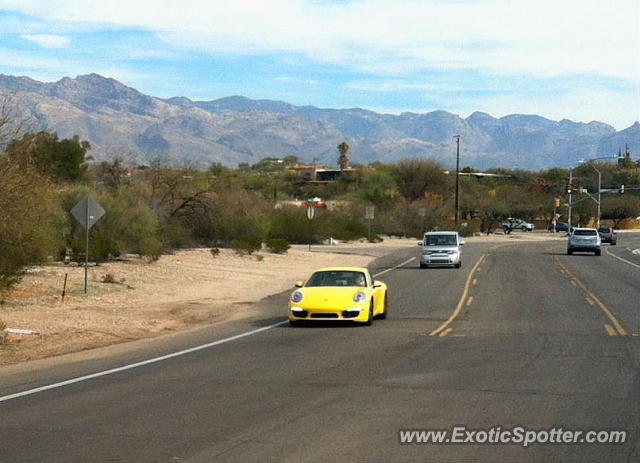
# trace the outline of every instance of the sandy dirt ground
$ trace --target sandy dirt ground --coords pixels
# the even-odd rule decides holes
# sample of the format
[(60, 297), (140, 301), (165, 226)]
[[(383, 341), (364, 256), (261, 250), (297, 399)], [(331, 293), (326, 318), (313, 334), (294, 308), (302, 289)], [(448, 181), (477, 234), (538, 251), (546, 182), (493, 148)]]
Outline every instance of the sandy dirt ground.
[[(121, 261), (102, 264), (89, 269), (89, 295), (83, 293), (84, 271), (82, 267), (58, 263), (29, 269), (24, 279), (0, 307), (0, 319), (10, 328), (35, 330), (38, 334), (8, 334), (0, 345), (0, 366), (169, 333), (203, 324), (218, 323), (255, 314), (255, 303), (264, 297), (291, 289), (295, 281), (306, 278), (314, 269), (327, 266), (365, 266), (375, 258), (399, 248), (414, 246), (418, 253), (417, 240), (388, 238), (381, 243), (342, 243), (332, 246), (313, 246), (313, 252), (309, 253), (306, 246), (293, 246), (287, 254), (279, 255), (264, 252), (251, 256), (239, 256), (231, 250), (221, 249), (219, 256), (213, 257), (209, 249), (186, 250), (163, 256), (158, 262), (148, 263), (134, 256), (128, 256)], [(505, 236), (500, 234), (472, 237), (468, 241), (494, 242), (551, 239), (548, 233), (520, 233)], [(61, 296), (65, 274), (67, 274), (67, 294), (63, 303)], [(114, 282), (104, 282), (108, 274)]]

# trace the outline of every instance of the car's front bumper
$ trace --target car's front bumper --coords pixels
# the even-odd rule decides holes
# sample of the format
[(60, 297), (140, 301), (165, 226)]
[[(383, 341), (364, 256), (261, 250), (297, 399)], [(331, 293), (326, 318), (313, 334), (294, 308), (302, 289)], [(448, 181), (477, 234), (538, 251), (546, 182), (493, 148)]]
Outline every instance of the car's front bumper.
[(421, 259), (420, 262), (425, 265), (440, 265), (445, 266), (456, 265), (460, 263), (461, 259), (461, 253), (457, 253), (455, 254), (441, 254), (421, 255)]
[[(352, 307), (342, 308), (324, 308), (320, 309), (314, 308), (310, 308), (294, 304), (289, 304), (288, 316), (289, 320), (300, 321), (304, 320), (323, 321), (347, 321), (366, 322), (369, 317), (369, 309), (367, 304), (366, 303), (356, 304)], [(360, 311), (355, 309), (360, 307)]]

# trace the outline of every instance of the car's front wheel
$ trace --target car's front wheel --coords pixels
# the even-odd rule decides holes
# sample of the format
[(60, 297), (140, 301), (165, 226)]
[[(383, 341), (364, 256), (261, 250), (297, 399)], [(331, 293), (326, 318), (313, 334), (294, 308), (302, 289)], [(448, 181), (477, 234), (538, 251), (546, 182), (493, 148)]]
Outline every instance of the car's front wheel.
[(601, 256), (601, 250), (599, 249), (597, 250), (594, 251), (594, 252), (596, 256)]
[(374, 307), (373, 296), (370, 303), (370, 304), (368, 316), (367, 320), (365, 323), (365, 325), (370, 326), (373, 324), (374, 312)]
[(573, 253), (574, 252), (570, 249), (567, 249), (567, 255), (572, 255)]
[(292, 327), (299, 327), (303, 325), (303, 321), (299, 320), (291, 320), (290, 318), (289, 323), (289, 325)]
[(380, 319), (384, 319), (387, 317), (388, 301), (388, 293), (386, 290), (385, 292), (383, 304), (383, 309), (382, 313), (378, 315), (379, 320)]

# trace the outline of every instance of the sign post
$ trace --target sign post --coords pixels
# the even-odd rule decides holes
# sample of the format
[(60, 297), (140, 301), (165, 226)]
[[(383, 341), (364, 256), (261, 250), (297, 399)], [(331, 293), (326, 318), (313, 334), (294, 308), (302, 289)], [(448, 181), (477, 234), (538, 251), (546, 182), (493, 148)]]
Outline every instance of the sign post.
[(425, 228), (425, 224), (427, 213), (427, 208), (425, 207), (419, 207), (418, 210), (418, 216), (421, 217), (422, 221), (421, 219), (422, 230), (423, 232), (426, 231)]
[(87, 282), (89, 251), (89, 231), (102, 216), (104, 215), (105, 211), (100, 204), (91, 197), (87, 196), (76, 204), (71, 211), (72, 214), (76, 219), (85, 229), (85, 261), (84, 284), (84, 293), (87, 294)]
[(308, 250), (311, 251), (311, 244), (313, 232), (313, 229), (312, 222), (315, 215), (315, 208), (312, 206), (308, 206), (307, 209), (307, 216), (309, 223), (309, 239)]
[(365, 211), (365, 217), (368, 221), (368, 241), (371, 242), (371, 223), (375, 216), (375, 206), (366, 206)]

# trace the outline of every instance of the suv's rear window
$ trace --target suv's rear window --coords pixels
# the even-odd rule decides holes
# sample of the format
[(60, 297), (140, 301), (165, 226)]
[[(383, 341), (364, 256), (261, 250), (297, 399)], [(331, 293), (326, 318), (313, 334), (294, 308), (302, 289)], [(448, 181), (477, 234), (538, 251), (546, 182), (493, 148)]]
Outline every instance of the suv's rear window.
[(575, 230), (574, 233), (574, 235), (581, 236), (592, 236), (597, 234), (597, 231), (595, 230)]
[(599, 229), (598, 227), (598, 232), (607, 233), (611, 232), (611, 231), (610, 227), (600, 227)]

